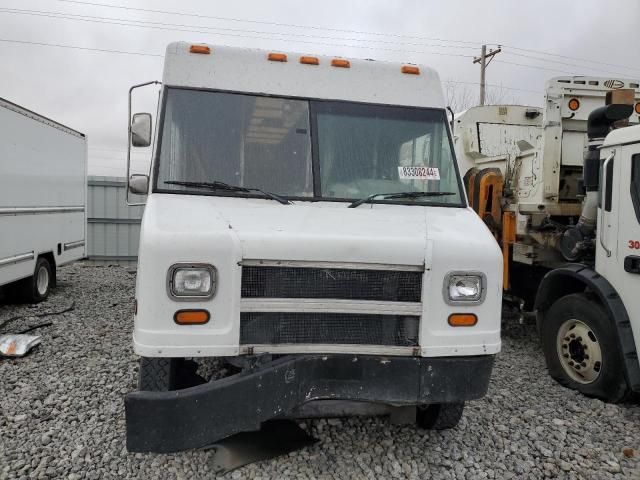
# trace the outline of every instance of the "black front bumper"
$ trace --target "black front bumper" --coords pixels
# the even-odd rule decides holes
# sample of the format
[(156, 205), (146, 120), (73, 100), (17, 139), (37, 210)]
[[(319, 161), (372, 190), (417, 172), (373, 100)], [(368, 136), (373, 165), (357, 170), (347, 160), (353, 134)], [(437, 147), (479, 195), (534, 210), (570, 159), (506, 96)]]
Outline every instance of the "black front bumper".
[(180, 390), (164, 392), (135, 391), (126, 396), (127, 449), (132, 452), (150, 452), (165, 453), (206, 446), (235, 433), (260, 429), (260, 423), (273, 418), (285, 416), (304, 403), (315, 400), (334, 399), (374, 402), (399, 406), (438, 403), (460, 402), (481, 397), (486, 393), (493, 364), (493, 355), (466, 357), (394, 357), (339, 355), (298, 355), (283, 357), (253, 370), (201, 385)]

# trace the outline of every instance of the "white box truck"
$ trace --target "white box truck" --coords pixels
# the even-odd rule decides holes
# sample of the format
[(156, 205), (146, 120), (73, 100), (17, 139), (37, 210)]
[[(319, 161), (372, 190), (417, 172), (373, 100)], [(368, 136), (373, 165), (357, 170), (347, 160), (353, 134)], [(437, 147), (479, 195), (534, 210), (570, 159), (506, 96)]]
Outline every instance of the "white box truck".
[(608, 401), (622, 401), (640, 391), (640, 366), (637, 359), (640, 346), (640, 189), (640, 82), (636, 79), (619, 79), (592, 77), (556, 77), (547, 82), (544, 108), (506, 105), (476, 107), (456, 116), (454, 124), (456, 147), (472, 206), (501, 241), (504, 257), (504, 286), (510, 298), (516, 300), (524, 310), (534, 310), (549, 372), (560, 384)]
[(85, 256), (86, 207), (87, 141), (85, 135), (43, 116), (0, 98), (0, 285), (7, 300), (38, 302), (44, 300), (55, 285), (57, 267)]
[[(459, 422), (465, 401), (483, 396), (487, 389), (494, 357), (500, 348), (502, 259), (497, 243), (467, 202), (453, 151), (440, 80), (429, 66), (179, 43), (167, 47), (151, 174), (131, 177), (131, 192), (148, 194), (140, 236), (133, 342), (135, 352), (141, 356), (138, 390), (126, 395), (127, 444), (130, 451), (166, 452), (201, 447), (238, 432), (253, 430), (271, 418), (363, 414), (390, 414), (401, 409), (423, 428), (450, 428)], [(133, 114), (129, 132), (132, 146), (148, 146), (152, 139), (150, 114)], [(213, 358), (228, 366), (226, 377), (198, 379), (190, 362)]]

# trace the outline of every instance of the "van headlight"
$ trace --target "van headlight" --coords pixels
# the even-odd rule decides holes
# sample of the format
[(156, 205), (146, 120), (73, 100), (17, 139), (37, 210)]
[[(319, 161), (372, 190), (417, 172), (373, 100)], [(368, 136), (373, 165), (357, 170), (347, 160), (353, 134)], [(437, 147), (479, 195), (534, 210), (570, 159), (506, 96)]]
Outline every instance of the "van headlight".
[(445, 300), (449, 305), (476, 305), (483, 302), (486, 291), (486, 276), (480, 272), (450, 272), (445, 278), (443, 291)]
[(167, 277), (167, 288), (169, 296), (178, 300), (185, 300), (192, 299), (199, 300), (213, 297), (216, 289), (217, 280), (215, 267), (204, 264), (175, 264), (169, 269)]

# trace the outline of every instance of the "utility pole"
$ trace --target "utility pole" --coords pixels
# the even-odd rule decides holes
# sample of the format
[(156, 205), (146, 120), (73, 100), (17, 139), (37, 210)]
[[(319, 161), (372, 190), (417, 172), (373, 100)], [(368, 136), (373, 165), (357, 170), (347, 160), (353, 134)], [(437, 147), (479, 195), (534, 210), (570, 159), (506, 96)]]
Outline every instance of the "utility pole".
[(486, 77), (486, 68), (489, 64), (495, 55), (501, 52), (501, 45), (495, 50), (491, 49), (487, 54), (487, 46), (482, 44), (481, 55), (479, 58), (474, 58), (473, 62), (474, 64), (479, 63), (481, 68), (480, 73), (480, 105), (485, 105)]

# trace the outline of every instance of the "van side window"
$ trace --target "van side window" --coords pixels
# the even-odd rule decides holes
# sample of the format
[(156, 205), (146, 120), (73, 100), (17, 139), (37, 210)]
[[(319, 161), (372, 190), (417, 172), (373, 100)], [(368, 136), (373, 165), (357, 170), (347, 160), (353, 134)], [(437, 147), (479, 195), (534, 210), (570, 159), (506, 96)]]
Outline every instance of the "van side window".
[(632, 156), (631, 163), (631, 185), (630, 183), (631, 196), (634, 208), (638, 222), (640, 222), (640, 153)]

